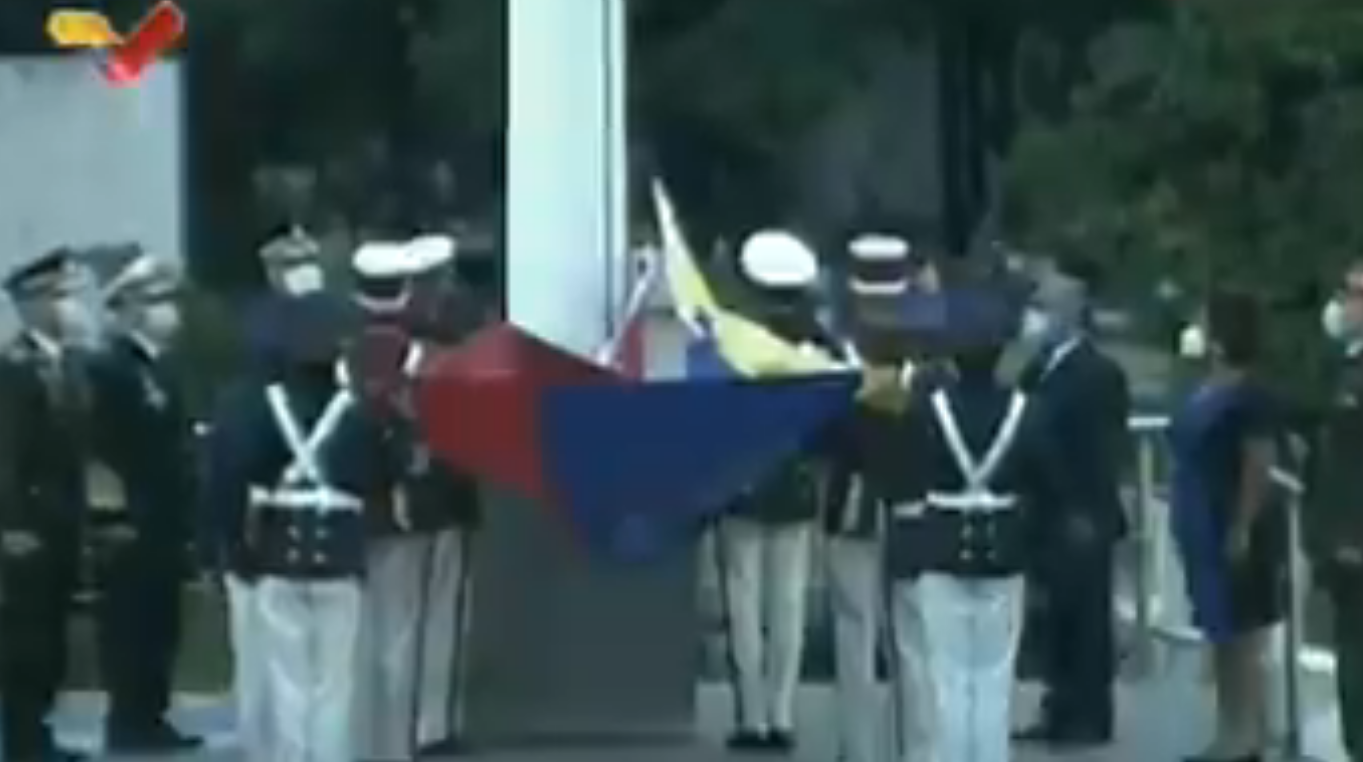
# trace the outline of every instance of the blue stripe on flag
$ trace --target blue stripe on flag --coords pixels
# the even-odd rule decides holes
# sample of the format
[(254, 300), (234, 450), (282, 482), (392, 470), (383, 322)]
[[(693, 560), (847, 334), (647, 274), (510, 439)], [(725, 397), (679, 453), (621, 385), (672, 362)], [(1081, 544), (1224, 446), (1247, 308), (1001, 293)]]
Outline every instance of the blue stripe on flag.
[(758, 480), (800, 447), (829, 420), (844, 413), (853, 404), (857, 381), (846, 373), (753, 381), (715, 378), (660, 381), (645, 384), (587, 385), (554, 388), (546, 392), (541, 407), (540, 433), (545, 472), (575, 530), (594, 555), (614, 560), (645, 561), (687, 546), (703, 528), (740, 491)]

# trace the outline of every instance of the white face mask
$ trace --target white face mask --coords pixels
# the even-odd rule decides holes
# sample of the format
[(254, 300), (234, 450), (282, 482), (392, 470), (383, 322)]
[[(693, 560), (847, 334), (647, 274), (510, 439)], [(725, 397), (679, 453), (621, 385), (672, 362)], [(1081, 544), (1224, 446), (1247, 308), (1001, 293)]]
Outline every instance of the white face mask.
[(324, 275), (320, 266), (313, 264), (307, 264), (295, 266), (284, 270), (279, 275), (280, 285), (285, 292), (294, 296), (304, 295), (322, 290), (324, 286)]
[(177, 305), (170, 303), (148, 305), (144, 308), (141, 319), (144, 328), (151, 338), (158, 340), (165, 340), (174, 336), (178, 331), (181, 325), (181, 315)]
[(1204, 330), (1201, 326), (1194, 324), (1184, 328), (1180, 334), (1178, 351), (1180, 356), (1187, 359), (1203, 359), (1208, 355), (1209, 349), (1207, 338)]
[(1344, 304), (1337, 300), (1332, 300), (1322, 309), (1321, 320), (1321, 326), (1327, 337), (1335, 341), (1348, 341), (1356, 330), (1351, 326)]
[(51, 306), (54, 328), (57, 334), (54, 338), (65, 346), (80, 347), (90, 347), (98, 344), (101, 337), (100, 325), (94, 314), (81, 299), (73, 297), (58, 299)]
[(1051, 333), (1053, 321), (1049, 314), (1036, 308), (1028, 308), (1024, 313), (1019, 335), (1025, 342), (1038, 343), (1046, 339)]

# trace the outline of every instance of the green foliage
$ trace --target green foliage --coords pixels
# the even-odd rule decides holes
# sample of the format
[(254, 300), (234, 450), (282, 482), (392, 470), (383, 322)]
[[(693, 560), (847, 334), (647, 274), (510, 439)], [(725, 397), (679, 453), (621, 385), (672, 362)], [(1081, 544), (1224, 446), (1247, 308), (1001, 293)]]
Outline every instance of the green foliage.
[[(1363, 190), (1363, 7), (1345, 0), (1181, 0), (1172, 22), (1123, 24), (1099, 40), (1091, 50), (1092, 77), (1072, 94), (1070, 113), (1061, 120), (1030, 119), (1007, 167), (1006, 188), (1009, 232), (1023, 244), (1041, 250), (1079, 250), (1103, 257), (1128, 281), (1147, 284), (1171, 274), (1196, 294), (1212, 284), (1234, 283), (1279, 301), (1337, 271), (1343, 261), (1363, 254), (1363, 218), (1354, 208)], [(1302, 332), (1313, 330), (1314, 310), (1302, 310), (1275, 322), (1274, 343), (1286, 350), (1278, 362), (1300, 364)]]

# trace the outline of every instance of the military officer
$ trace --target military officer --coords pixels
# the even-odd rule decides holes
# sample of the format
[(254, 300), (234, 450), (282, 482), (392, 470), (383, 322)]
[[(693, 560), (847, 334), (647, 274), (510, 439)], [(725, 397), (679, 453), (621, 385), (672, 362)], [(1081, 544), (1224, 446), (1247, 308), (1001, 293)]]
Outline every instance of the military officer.
[(103, 569), (105, 589), (100, 620), (102, 663), (110, 694), (110, 709), (106, 721), (106, 748), (115, 753), (171, 752), (195, 747), (198, 741), (178, 733), (164, 718), (170, 706), (173, 669), (180, 639), (181, 597), (194, 492), (193, 482), (192, 425), (184, 406), (179, 383), (166, 361), (166, 353), (179, 331), (178, 278), (173, 266), (144, 252), (136, 244), (92, 250), (86, 258), (100, 280), (99, 296), (112, 317), (112, 334), (92, 366), (94, 456), (110, 470), (121, 488), (132, 534), (127, 541), (117, 544)]
[(392, 425), (337, 381), (341, 341), (348, 331), (348, 305), (319, 293), (282, 300), (275, 338), (281, 362), (272, 378), (250, 375), (225, 396), (213, 423), (209, 446), (206, 488), (213, 553), (253, 584), (254, 658), (269, 722), (250, 735), (247, 759), (286, 762), (354, 762), (355, 679), (363, 609), (361, 578), (364, 571), (367, 514), (392, 512), (391, 501), (403, 467), (403, 457), (391, 434)]
[[(887, 565), (894, 599), (915, 598), (907, 611), (912, 621), (901, 621), (896, 608), (895, 638), (922, 637), (923, 683), (906, 685), (905, 692), (925, 689), (926, 695), (912, 696), (930, 716), (924, 726), (932, 729), (926, 748), (905, 749), (905, 757), (955, 762), (1003, 762), (1009, 758), (1010, 702), (1014, 663), (1021, 630), (1026, 552), (1031, 545), (1035, 514), (1062, 506), (1063, 472), (1037, 402), (996, 380), (996, 365), (1017, 321), (995, 289), (958, 286), (945, 297), (955, 377), (927, 395), (922, 414), (905, 417), (900, 468), (882, 470), (892, 506), (887, 539)], [(895, 646), (902, 653), (918, 644)]]
[(1332, 602), (1335, 625), (1334, 648), (1341, 734), (1346, 751), (1353, 762), (1363, 761), (1363, 481), (1358, 472), (1358, 453), (1363, 441), (1363, 261), (1350, 267), (1336, 296), (1327, 303), (1322, 315), (1323, 329), (1339, 349), (1333, 394), (1322, 413), (1312, 453), (1311, 480), (1303, 523), (1307, 553)]
[(1063, 258), (1041, 272), (1023, 323), (1024, 338), (1035, 351), (1020, 380), (1024, 388), (1046, 404), (1055, 440), (1071, 467), (1070, 480), (1082, 497), (1070, 515), (1059, 516), (1050, 533), (1049, 551), (1036, 579), (1044, 592), (1039, 642), (1045, 655), (1041, 660), (1046, 691), (1040, 723), (1020, 734), (1025, 739), (1060, 745), (1099, 745), (1112, 741), (1116, 655), (1114, 632), (1114, 552), (1126, 524), (1120, 494), (1121, 472), (1127, 456), (1127, 420), (1130, 410), (1128, 383), (1123, 370), (1096, 346), (1089, 333), (1092, 291), (1097, 274), (1082, 258)]
[[(731, 514), (721, 522), (717, 537), (722, 599), (725, 605), (738, 726), (728, 742), (733, 750), (790, 751), (794, 745), (793, 701), (802, 663), (812, 530), (819, 510), (816, 459), (798, 454), (735, 501)], [(814, 252), (797, 237), (785, 231), (767, 230), (753, 234), (739, 251), (740, 272), (753, 298), (753, 317), (790, 342), (831, 345), (817, 321), (808, 290), (816, 281), (819, 267)]]
[(67, 619), (77, 575), (81, 524), (87, 503), (85, 469), (88, 398), (87, 357), (81, 348), (87, 346), (96, 325), (82, 292), (82, 272), (71, 252), (61, 248), (13, 270), (4, 285), (21, 318), (21, 331), (0, 356), (0, 515), (0, 695), (0, 720), (3, 724), (3, 757), (10, 762), (51, 762), (82, 758), (59, 747), (46, 720), (64, 681)]

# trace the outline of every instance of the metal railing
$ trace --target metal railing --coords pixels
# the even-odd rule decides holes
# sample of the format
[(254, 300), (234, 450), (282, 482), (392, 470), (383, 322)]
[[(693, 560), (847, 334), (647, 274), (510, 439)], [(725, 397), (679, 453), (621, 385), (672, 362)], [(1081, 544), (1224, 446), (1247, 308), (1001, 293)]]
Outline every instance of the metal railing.
[[(1166, 589), (1171, 579), (1170, 565), (1174, 558), (1168, 524), (1168, 500), (1158, 492), (1157, 458), (1170, 422), (1166, 416), (1141, 415), (1130, 418), (1129, 426), (1137, 441), (1135, 470), (1135, 506), (1131, 512), (1136, 556), (1133, 584), (1134, 600), (1129, 612), (1135, 628), (1137, 665), (1145, 675), (1152, 671), (1158, 642), (1169, 639), (1193, 643), (1201, 638), (1187, 622), (1166, 620), (1167, 603), (1175, 596)], [(1273, 482), (1286, 493), (1289, 560), (1287, 566), (1287, 614), (1281, 631), (1282, 751), (1286, 760), (1305, 760), (1303, 681), (1306, 671), (1333, 671), (1333, 659), (1329, 653), (1304, 648), (1305, 587), (1309, 578), (1301, 538), (1300, 512), (1304, 486), (1297, 476), (1283, 469), (1274, 469)]]

